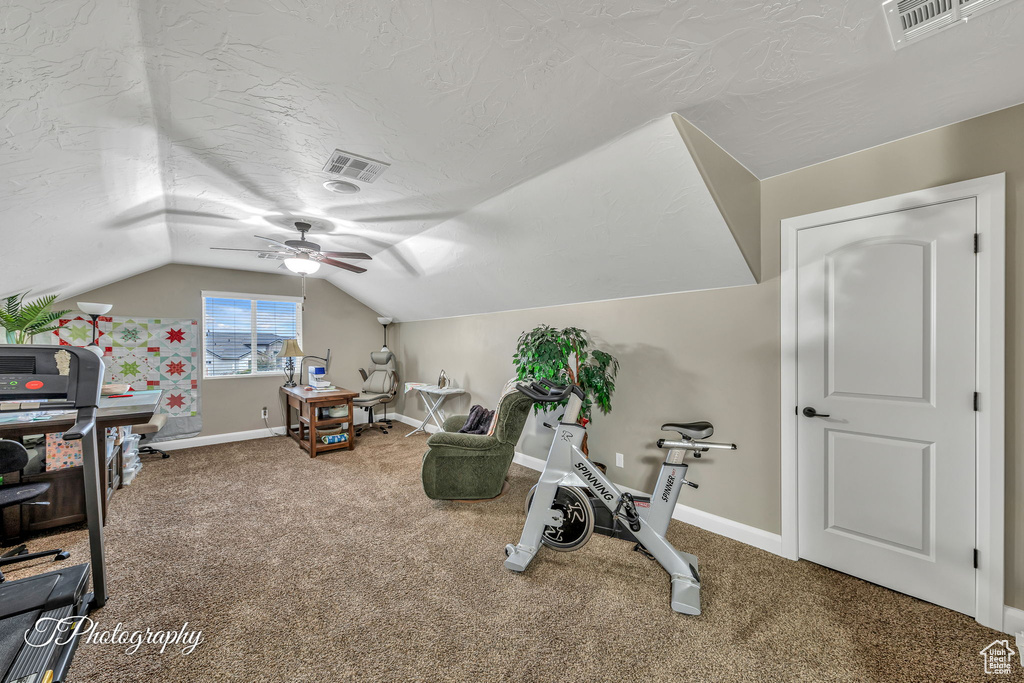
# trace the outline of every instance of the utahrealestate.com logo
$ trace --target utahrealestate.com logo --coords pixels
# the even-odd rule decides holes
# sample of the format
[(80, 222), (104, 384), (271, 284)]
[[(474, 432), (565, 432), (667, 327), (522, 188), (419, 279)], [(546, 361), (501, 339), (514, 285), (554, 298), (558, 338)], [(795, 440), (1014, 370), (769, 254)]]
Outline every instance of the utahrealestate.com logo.
[(1010, 674), (1012, 671), (1012, 658), (1018, 654), (1011, 648), (1009, 640), (996, 640), (980, 651), (980, 655), (984, 658), (984, 670), (986, 674)]

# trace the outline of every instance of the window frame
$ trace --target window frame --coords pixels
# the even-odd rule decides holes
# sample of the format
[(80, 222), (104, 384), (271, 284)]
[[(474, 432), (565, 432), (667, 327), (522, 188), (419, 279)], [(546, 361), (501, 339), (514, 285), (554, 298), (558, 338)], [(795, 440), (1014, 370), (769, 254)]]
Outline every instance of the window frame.
[(250, 367), (253, 371), (243, 374), (239, 373), (211, 375), (207, 374), (206, 353), (207, 307), (207, 299), (212, 298), (242, 300), (250, 301), (251, 348), (256, 349), (256, 336), (258, 332), (256, 322), (257, 302), (286, 302), (296, 304), (296, 338), (301, 348), (303, 341), (303, 298), (299, 296), (293, 296), (202, 290), (201, 295), (201, 331), (202, 341), (201, 348), (202, 380), (214, 380), (281, 376), (281, 370), (258, 371), (253, 368), (253, 355), (250, 351)]

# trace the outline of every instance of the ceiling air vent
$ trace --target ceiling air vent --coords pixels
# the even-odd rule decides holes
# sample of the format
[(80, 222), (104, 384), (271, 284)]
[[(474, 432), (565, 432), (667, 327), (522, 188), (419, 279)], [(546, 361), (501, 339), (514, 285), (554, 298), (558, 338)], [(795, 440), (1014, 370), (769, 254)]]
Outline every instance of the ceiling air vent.
[(363, 157), (341, 150), (335, 150), (323, 170), (328, 173), (342, 176), (368, 183), (374, 182), (391, 164), (376, 160), (367, 157)]
[(262, 252), (257, 254), (257, 258), (263, 259), (274, 260), (282, 260), (286, 258), (286, 255), (278, 253)]
[(882, 6), (888, 25), (894, 48), (899, 49), (958, 24), (987, 11), (1009, 4), (1013, 0), (886, 0)]

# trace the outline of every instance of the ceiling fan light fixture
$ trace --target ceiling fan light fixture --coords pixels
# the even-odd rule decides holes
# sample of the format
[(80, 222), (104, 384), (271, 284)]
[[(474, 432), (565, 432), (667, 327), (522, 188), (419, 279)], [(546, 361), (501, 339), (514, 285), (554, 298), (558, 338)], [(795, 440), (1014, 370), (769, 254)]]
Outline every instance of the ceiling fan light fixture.
[(359, 192), (361, 188), (357, 185), (350, 182), (339, 180), (330, 180), (323, 183), (323, 187), (332, 192), (340, 194), (354, 194)]
[(316, 273), (320, 267), (320, 263), (309, 258), (309, 255), (303, 253), (294, 257), (288, 258), (284, 260), (285, 266), (291, 271), (295, 273), (304, 275)]

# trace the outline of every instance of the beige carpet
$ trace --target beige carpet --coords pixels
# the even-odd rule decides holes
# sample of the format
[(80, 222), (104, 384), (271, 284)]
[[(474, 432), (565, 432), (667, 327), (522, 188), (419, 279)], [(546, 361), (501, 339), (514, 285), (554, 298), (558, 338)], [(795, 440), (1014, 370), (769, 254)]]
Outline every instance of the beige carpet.
[[(115, 496), (106, 532), (111, 602), (94, 616), (101, 629), (180, 629), (185, 622), (203, 632), (204, 642), (189, 656), (144, 645), (133, 655), (114, 645), (82, 644), (70, 680), (91, 682), (170, 681), (896, 681), (1017, 680), (983, 675), (979, 651), (999, 636), (968, 618), (806, 562), (793, 562), (673, 521), (669, 540), (700, 557), (704, 587), (704, 615), (689, 618), (670, 611), (668, 575), (623, 542), (598, 536), (576, 553), (541, 552), (524, 575), (503, 569), (504, 545), (517, 540), (524, 519), (523, 502), (538, 473), (512, 465), (510, 493), (498, 501), (468, 506), (427, 500), (417, 477), (425, 438), (374, 434), (362, 437), (356, 450), (309, 459), (284, 437), (172, 452), (171, 460), (148, 460), (137, 480)], [(62, 544), (80, 561), (88, 556), (84, 528), (30, 541), (33, 549)], [(9, 573), (15, 578), (51, 568), (48, 563)], [(704, 487), (693, 496), (717, 495)]]

